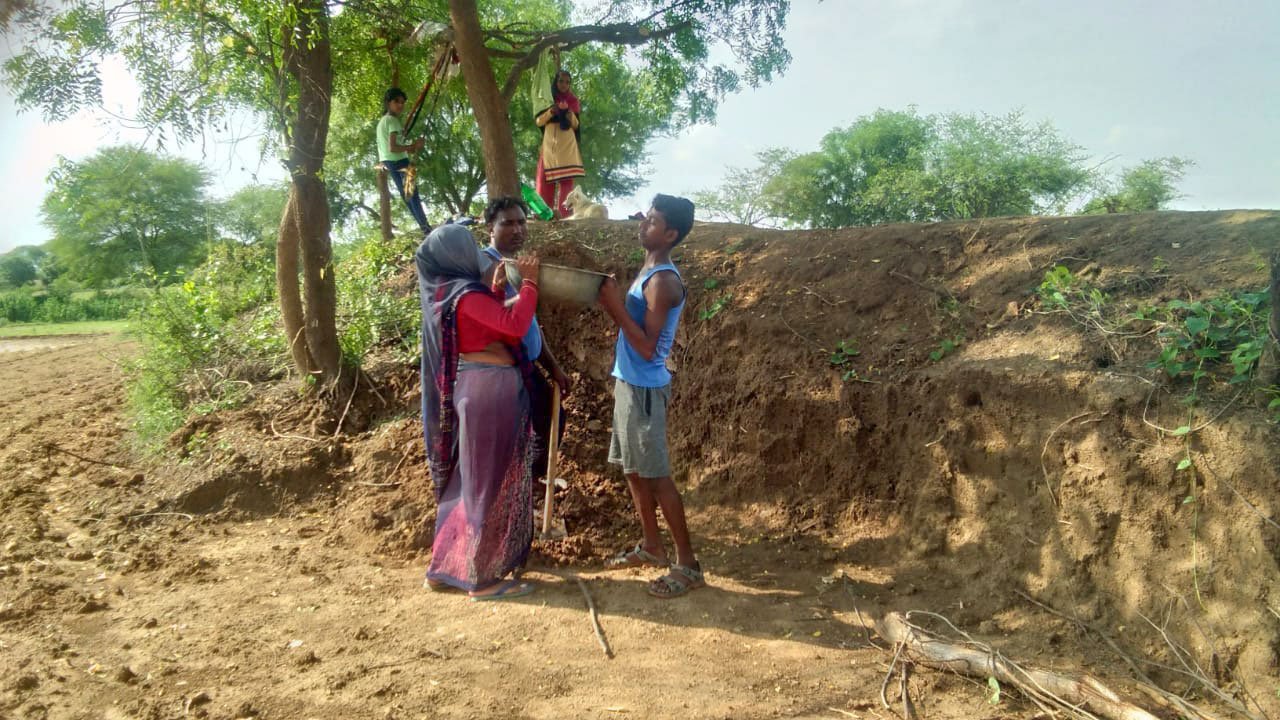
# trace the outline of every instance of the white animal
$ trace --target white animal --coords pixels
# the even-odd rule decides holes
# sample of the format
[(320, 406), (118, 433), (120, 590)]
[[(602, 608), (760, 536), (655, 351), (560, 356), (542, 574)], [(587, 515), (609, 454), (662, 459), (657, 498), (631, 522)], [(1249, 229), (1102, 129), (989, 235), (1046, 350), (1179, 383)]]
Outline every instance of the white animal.
[(574, 187), (564, 199), (564, 204), (572, 209), (573, 213), (569, 220), (577, 220), (590, 218), (599, 219), (608, 219), (608, 212), (605, 206), (593, 202), (587, 198), (580, 187)]

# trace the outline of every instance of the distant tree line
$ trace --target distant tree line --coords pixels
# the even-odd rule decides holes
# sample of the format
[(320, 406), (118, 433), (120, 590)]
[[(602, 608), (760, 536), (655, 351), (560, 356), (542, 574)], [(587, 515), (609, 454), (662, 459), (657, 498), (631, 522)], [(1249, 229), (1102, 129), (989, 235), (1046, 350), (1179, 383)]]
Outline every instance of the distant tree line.
[(47, 178), (49, 189), (41, 205), (41, 218), (54, 237), (42, 246), (20, 246), (0, 256), (0, 322), (48, 322), (121, 319), (141, 304), (142, 295), (122, 289), (166, 286), (182, 280), (189, 271), (201, 265), (212, 249), (220, 245), (259, 245), (272, 252), (287, 191), (284, 187), (250, 186), (221, 201), (208, 197), (209, 174), (196, 163), (131, 146), (106, 147), (80, 162), (61, 158)]
[(924, 116), (910, 109), (903, 111), (880, 110), (826, 134), (815, 151), (802, 154), (786, 148), (771, 148), (758, 153), (755, 168), (729, 167), (721, 187), (694, 193), (698, 206), (712, 218), (747, 224), (769, 224), (793, 227), (838, 227), (903, 222), (926, 222), (984, 217), (1062, 213), (1075, 206), (1085, 213), (1157, 211), (1179, 196), (1176, 185), (1193, 162), (1176, 156), (1149, 160), (1113, 176), (1088, 164), (1085, 149), (1066, 140), (1050, 123), (1030, 123), (1018, 112), (1001, 116), (957, 113)]

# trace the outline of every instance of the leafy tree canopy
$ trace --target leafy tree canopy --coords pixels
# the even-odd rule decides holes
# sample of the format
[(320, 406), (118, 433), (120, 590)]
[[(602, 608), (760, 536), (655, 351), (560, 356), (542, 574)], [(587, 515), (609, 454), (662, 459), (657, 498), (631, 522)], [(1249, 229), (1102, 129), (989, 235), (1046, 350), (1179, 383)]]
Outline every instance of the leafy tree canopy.
[(796, 153), (784, 148), (772, 148), (756, 153), (758, 164), (755, 168), (733, 167), (727, 168), (725, 179), (719, 190), (704, 190), (693, 193), (693, 199), (698, 211), (713, 219), (749, 225), (772, 225), (776, 220), (765, 198), (765, 186), (781, 169), (796, 157)]
[(54, 234), (47, 247), (70, 278), (98, 287), (146, 271), (160, 276), (198, 263), (203, 258), (204, 242), (208, 234), (209, 206), (204, 193), (209, 180), (203, 168), (183, 159), (169, 158), (132, 146), (106, 147), (80, 163), (61, 158), (47, 179), (51, 188), (41, 205), (42, 221)]
[(1172, 156), (1147, 160), (1122, 171), (1118, 180), (1102, 180), (1102, 191), (1085, 205), (1083, 212), (1087, 214), (1147, 212), (1166, 208), (1170, 202), (1183, 196), (1176, 190), (1187, 169), (1194, 166), (1194, 162), (1185, 158)]
[(289, 189), (283, 185), (251, 185), (240, 189), (215, 207), (216, 224), (222, 235), (241, 245), (260, 245), (274, 251), (281, 216)]
[(770, 213), (799, 226), (830, 227), (1031, 214), (1062, 209), (1087, 183), (1091, 175), (1083, 165), (1083, 150), (1062, 138), (1050, 124), (1029, 125), (1017, 112), (1002, 116), (959, 114), (921, 116), (913, 109), (905, 111), (881, 110), (825, 135), (817, 152), (797, 156), (784, 163), (765, 185), (763, 196)]
[(49, 264), (47, 252), (38, 246), (20, 246), (0, 256), (0, 286), (7, 287), (19, 287), (37, 281), (43, 277), (41, 272), (42, 268)]
[[(541, 140), (527, 92), (539, 53), (549, 47), (563, 48), (560, 64), (574, 75), (575, 92), (583, 103), (582, 153), (588, 173), (582, 184), (587, 191), (598, 196), (625, 196), (640, 186), (645, 147), (651, 138), (697, 120), (711, 119), (718, 99), (746, 82), (755, 85), (785, 67), (790, 58), (778, 37), (788, 4), (758, 0), (730, 3), (678, 2), (662, 5), (654, 3), (614, 3), (584, 10), (594, 24), (574, 25), (574, 4), (562, 0), (481, 3), (492, 70), (502, 81), (517, 152), (518, 175), (531, 185)], [(373, 211), (368, 199), (374, 186), (373, 127), (382, 111), (381, 94), (392, 83), (404, 89), (412, 103), (434, 66), (434, 48), (405, 41), (409, 28), (389, 25), (385, 15), (345, 12), (334, 19), (335, 45), (354, 48), (374, 37), (381, 52), (335, 51), (335, 79), (338, 97), (333, 114), (327, 178), (340, 202), (335, 204), (335, 219), (350, 207)], [(435, 83), (413, 132), (426, 138), (426, 148), (416, 159), (419, 190), (428, 202), (450, 214), (467, 213), (485, 181), (481, 142), (462, 79), (455, 74), (446, 83)], [(748, 35), (752, 40), (735, 48), (745, 61), (742, 71), (708, 64), (708, 44)], [(418, 17), (448, 18), (443, 8), (439, 16), (429, 13)]]

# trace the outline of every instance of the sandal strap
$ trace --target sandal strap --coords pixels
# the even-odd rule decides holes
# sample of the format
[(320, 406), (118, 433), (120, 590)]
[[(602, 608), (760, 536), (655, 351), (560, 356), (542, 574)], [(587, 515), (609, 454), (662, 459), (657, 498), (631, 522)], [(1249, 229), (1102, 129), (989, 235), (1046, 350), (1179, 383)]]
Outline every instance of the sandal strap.
[(657, 566), (662, 566), (666, 564), (664, 560), (644, 549), (642, 541), (630, 549), (619, 553), (610, 560), (611, 564), (633, 565), (645, 563)]
[(699, 569), (672, 563), (667, 574), (655, 579), (653, 582), (662, 584), (668, 590), (663, 595), (677, 596), (682, 595), (689, 590), (697, 587), (701, 587), (705, 585), (703, 572)]
[(669, 574), (678, 574), (686, 578), (689, 584), (700, 584), (704, 583), (704, 576), (702, 570), (688, 566), (673, 564), (669, 568), (671, 572)]
[(669, 591), (663, 594), (679, 595), (684, 593), (688, 587), (687, 583), (674, 573), (669, 573), (655, 579), (653, 583), (660, 583)]
[(637, 544), (630, 553), (636, 557), (646, 562), (659, 565), (664, 563), (663, 559), (644, 549), (642, 543), (637, 543)]

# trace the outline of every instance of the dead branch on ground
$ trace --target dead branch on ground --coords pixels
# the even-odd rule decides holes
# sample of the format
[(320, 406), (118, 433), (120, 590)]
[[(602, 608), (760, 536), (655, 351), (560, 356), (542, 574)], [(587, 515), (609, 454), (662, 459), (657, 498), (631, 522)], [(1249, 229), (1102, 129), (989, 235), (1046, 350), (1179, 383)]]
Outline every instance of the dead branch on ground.
[(906, 614), (890, 613), (875, 623), (877, 633), (895, 646), (906, 661), (977, 678), (992, 678), (1016, 688), (1047, 712), (1062, 712), (1077, 718), (1117, 720), (1158, 720), (1155, 715), (1132, 703), (1122, 699), (1113, 691), (1091, 676), (1083, 675), (1077, 678), (1042, 670), (1024, 668), (993, 649), (969, 639), (962, 643), (951, 642), (912, 623), (909, 618), (918, 615), (940, 619), (955, 629), (947, 619), (933, 613), (914, 611)]
[(603, 630), (599, 621), (596, 607), (585, 583), (579, 576), (573, 576), (586, 601), (589, 615), (595, 635), (606, 657), (611, 659), (615, 656), (604, 635)]

